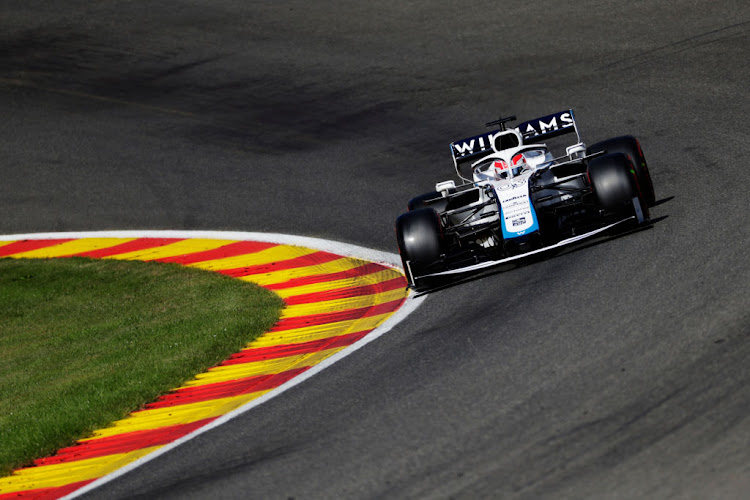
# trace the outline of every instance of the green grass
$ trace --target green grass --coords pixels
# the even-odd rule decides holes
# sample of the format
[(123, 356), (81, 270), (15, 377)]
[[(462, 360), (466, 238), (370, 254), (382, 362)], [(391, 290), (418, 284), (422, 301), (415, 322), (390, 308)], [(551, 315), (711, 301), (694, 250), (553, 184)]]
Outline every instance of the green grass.
[(38, 457), (45, 456), (124, 416), (222, 360), (271, 327), (278, 317), (282, 303), (277, 296), (255, 285), (214, 273), (168, 264), (74, 258), (39, 260), (0, 259), (0, 477)]

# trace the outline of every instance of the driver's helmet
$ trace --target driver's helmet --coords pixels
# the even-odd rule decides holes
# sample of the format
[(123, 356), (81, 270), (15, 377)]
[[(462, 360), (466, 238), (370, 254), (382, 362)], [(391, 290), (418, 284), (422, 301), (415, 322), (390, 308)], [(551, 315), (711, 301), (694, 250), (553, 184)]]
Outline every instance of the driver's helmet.
[(507, 162), (501, 159), (499, 160), (494, 160), (492, 168), (494, 175), (495, 179), (507, 179), (510, 174), (510, 169)]
[(518, 153), (512, 157), (510, 167), (513, 173), (513, 176), (516, 176), (520, 174), (522, 170), (528, 166), (525, 157), (523, 153)]
[(492, 168), (496, 179), (505, 179), (512, 175), (514, 177), (520, 174), (523, 169), (527, 167), (526, 161), (522, 153), (518, 153), (511, 158), (510, 164), (502, 159), (494, 160)]

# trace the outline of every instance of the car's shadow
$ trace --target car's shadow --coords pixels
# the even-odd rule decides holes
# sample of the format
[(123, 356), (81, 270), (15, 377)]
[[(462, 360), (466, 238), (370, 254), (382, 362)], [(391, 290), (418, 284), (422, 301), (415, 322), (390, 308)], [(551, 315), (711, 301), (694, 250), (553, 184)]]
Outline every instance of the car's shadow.
[(662, 204), (667, 203), (674, 199), (676, 197), (674, 196), (670, 196), (656, 201), (655, 202), (653, 206), (658, 206)]
[[(565, 255), (571, 254), (603, 244), (629, 235), (652, 229), (656, 225), (667, 219), (670, 215), (665, 215), (649, 219), (647, 224), (631, 229), (622, 229), (615, 231), (559, 249), (552, 249), (547, 252), (542, 252), (516, 263), (503, 264), (489, 269), (468, 273), (456, 278), (421, 278), (426, 288), (418, 288), (415, 292), (415, 297), (418, 297), (482, 279), (491, 276), (504, 273), (515, 269), (524, 267)], [(652, 208), (669, 202), (676, 197), (670, 196), (656, 201)]]

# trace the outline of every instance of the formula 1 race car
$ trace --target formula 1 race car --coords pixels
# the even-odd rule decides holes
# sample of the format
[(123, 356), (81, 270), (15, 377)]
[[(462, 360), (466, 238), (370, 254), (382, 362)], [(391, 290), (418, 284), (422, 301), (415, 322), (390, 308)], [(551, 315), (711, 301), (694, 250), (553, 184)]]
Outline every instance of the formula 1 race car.
[[(409, 200), (407, 212), (398, 217), (396, 224), (397, 242), (410, 287), (420, 290), (430, 287), (427, 279), (462, 274), (521, 259), (591, 237), (617, 227), (637, 226), (649, 223), (649, 206), (655, 203), (654, 191), (643, 152), (637, 139), (629, 135), (612, 138), (587, 147), (581, 139), (572, 109), (521, 123), (513, 129), (506, 126), (515, 116), (501, 118), (485, 125), (498, 129), (451, 143), (450, 147), (457, 175), (463, 182), (458, 185), (452, 180), (437, 183), (435, 190)], [(568, 147), (564, 156), (554, 157), (546, 145), (539, 141), (574, 132), (578, 141)]]

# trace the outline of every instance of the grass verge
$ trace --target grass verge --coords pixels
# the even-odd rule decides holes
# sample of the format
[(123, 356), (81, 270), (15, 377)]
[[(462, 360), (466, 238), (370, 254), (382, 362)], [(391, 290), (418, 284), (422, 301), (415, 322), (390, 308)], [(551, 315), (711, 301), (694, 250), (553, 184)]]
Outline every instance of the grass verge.
[(39, 260), (0, 259), (0, 476), (67, 445), (120, 418), (224, 359), (270, 328), (277, 319), (283, 303), (275, 294), (249, 283), (214, 273), (168, 264), (72, 258)]

